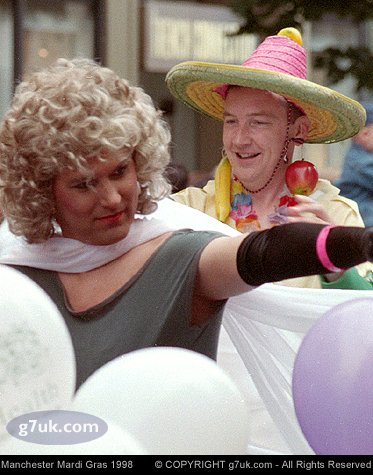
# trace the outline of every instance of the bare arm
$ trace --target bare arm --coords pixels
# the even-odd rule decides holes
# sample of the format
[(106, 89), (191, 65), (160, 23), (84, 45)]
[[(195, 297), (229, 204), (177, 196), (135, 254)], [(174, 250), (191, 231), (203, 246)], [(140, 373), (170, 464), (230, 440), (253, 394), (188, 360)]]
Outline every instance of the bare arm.
[(237, 252), (241, 242), (245, 239), (246, 235), (245, 234), (235, 237), (226, 237), (218, 238), (209, 243), (202, 253), (199, 264), (199, 293), (206, 296), (212, 300), (221, 300), (244, 292), (248, 290), (252, 287), (243, 281), (238, 272), (236, 261)]

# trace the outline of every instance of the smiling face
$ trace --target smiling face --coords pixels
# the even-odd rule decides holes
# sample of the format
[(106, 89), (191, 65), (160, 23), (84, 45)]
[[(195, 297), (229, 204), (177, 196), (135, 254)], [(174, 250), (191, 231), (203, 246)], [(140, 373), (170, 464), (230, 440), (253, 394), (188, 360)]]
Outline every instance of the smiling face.
[(138, 201), (137, 178), (134, 160), (123, 157), (123, 153), (117, 152), (112, 154), (104, 161), (93, 159), (89, 160), (89, 171), (85, 172), (66, 169), (56, 177), (53, 188), (56, 208), (56, 219), (61, 228), (64, 237), (76, 239), (88, 244), (97, 245), (106, 245), (115, 243), (125, 237), (128, 233), (136, 211)]
[(282, 154), (286, 138), (286, 132), (288, 119), (287, 114), (287, 101), (282, 97), (268, 91), (239, 87), (230, 88), (225, 101), (225, 106), (223, 132), (223, 142), (226, 153), (231, 164), (233, 173), (237, 176), (239, 180), (249, 188), (258, 188), (264, 184), (271, 175)]

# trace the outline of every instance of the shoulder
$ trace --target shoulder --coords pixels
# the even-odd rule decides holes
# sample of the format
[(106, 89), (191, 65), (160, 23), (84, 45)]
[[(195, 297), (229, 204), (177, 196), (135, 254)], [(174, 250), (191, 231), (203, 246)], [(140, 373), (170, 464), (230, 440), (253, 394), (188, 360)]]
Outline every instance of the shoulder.
[(207, 244), (211, 241), (217, 238), (227, 236), (217, 231), (206, 231), (187, 229), (179, 230), (174, 232), (171, 237), (167, 242), (169, 246), (180, 247), (178, 246), (183, 245), (193, 247), (197, 249)]
[(340, 195), (340, 189), (332, 184), (329, 180), (323, 179), (319, 179), (315, 192), (317, 193), (316, 199), (317, 201), (334, 202), (342, 203), (346, 206), (351, 208), (357, 211), (358, 210), (356, 202), (344, 196)]
[(209, 196), (214, 195), (215, 192), (214, 181), (210, 180), (204, 188), (189, 187), (175, 194), (172, 194), (170, 198), (177, 202), (178, 202), (198, 210), (203, 211), (205, 210), (206, 202)]
[(346, 197), (340, 195), (340, 190), (335, 186), (330, 183), (330, 181), (323, 179), (319, 179), (316, 189), (311, 196), (317, 201), (321, 203), (334, 218), (338, 224), (355, 225), (362, 226), (363, 222), (356, 202)]
[(157, 261), (163, 263), (168, 262), (175, 262), (175, 265), (183, 267), (187, 263), (191, 263), (195, 261), (195, 259), (199, 260), (199, 257), (204, 250), (210, 243), (218, 238), (224, 237), (224, 235), (215, 231), (197, 231), (189, 229), (175, 231), (171, 236), (159, 249), (156, 254)]

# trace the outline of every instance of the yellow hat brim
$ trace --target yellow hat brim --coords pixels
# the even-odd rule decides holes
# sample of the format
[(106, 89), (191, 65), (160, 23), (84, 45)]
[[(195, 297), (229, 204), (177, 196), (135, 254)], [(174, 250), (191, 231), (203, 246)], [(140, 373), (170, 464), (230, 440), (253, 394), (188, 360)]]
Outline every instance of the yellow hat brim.
[(214, 89), (225, 84), (247, 87), (271, 91), (285, 97), (302, 108), (309, 118), (311, 125), (306, 142), (311, 143), (333, 143), (347, 139), (357, 134), (365, 124), (366, 118), (365, 109), (358, 102), (331, 89), (314, 83), (310, 81), (282, 73), (239, 66), (215, 63), (193, 62), (183, 62), (173, 67), (166, 76), (166, 83), (172, 94), (183, 103), (200, 112), (219, 120), (223, 120), (224, 100)]

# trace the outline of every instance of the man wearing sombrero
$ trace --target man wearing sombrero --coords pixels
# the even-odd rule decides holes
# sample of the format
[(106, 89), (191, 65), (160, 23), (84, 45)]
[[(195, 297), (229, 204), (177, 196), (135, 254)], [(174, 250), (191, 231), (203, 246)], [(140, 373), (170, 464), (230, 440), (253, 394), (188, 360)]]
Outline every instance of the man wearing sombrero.
[[(241, 66), (199, 62), (184, 62), (173, 67), (166, 76), (166, 83), (174, 96), (193, 109), (223, 122), (223, 157), (217, 168), (215, 178), (202, 189), (192, 187), (172, 196), (174, 200), (200, 210), (243, 232), (255, 229), (263, 229), (287, 222), (310, 222), (358, 226), (364, 225), (355, 202), (339, 195), (339, 190), (326, 180), (319, 180), (309, 196), (292, 195), (286, 185), (285, 177), (287, 168), (291, 164), (295, 147), (304, 143), (331, 143), (347, 139), (357, 134), (364, 125), (366, 116), (364, 108), (357, 102), (330, 89), (306, 80), (306, 53), (301, 44), (301, 37), (298, 31), (292, 28), (285, 28), (278, 35), (267, 37)], [(372, 285), (363, 277), (371, 270), (371, 263), (349, 271), (331, 276), (315, 276), (283, 282), (297, 287), (373, 289)]]

